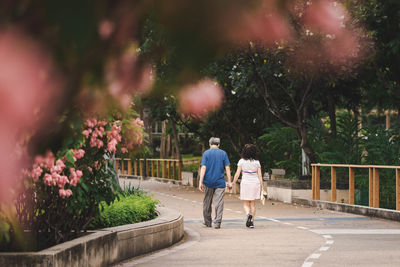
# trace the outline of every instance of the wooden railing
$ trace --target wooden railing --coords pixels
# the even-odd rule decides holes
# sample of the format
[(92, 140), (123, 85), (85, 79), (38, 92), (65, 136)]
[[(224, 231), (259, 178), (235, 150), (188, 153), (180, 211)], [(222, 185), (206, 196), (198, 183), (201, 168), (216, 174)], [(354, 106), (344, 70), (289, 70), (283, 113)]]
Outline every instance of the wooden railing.
[(354, 205), (355, 177), (355, 169), (360, 168), (369, 168), (369, 206), (372, 207), (379, 208), (379, 169), (394, 169), (396, 178), (396, 210), (400, 210), (400, 166), (391, 166), (369, 165), (358, 165), (336, 164), (321, 164), (311, 164), (312, 168), (312, 199), (316, 200), (320, 200), (320, 167), (331, 167), (331, 201), (336, 203), (336, 168), (348, 168), (349, 178), (349, 204)]
[(115, 164), (116, 168), (120, 174), (125, 174), (129, 175), (164, 178), (177, 180), (181, 180), (182, 178), (181, 174), (182, 170), (182, 164), (176, 159), (137, 159), (115, 158)]

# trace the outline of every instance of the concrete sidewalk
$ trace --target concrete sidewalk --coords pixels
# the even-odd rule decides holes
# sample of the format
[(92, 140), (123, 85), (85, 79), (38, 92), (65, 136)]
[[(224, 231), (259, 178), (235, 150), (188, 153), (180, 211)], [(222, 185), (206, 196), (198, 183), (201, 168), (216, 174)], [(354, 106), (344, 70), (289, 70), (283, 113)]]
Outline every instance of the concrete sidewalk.
[[(117, 266), (266, 266), (326, 266), (333, 264), (332, 260), (340, 260), (336, 254), (328, 254), (336, 246), (334, 237), (327, 234), (321, 234), (328, 228), (354, 228), (373, 229), (377, 228), (399, 230), (400, 224), (391, 221), (375, 220), (366, 217), (302, 206), (269, 201), (263, 206), (257, 202), (257, 214), (254, 229), (245, 228), (245, 215), (243, 211), (242, 204), (237, 195), (226, 194), (223, 221), (221, 229), (207, 228), (202, 225), (202, 204), (203, 194), (194, 188), (162, 183), (151, 181), (142, 181), (140, 186), (151, 193), (162, 205), (180, 212), (184, 215), (186, 236), (184, 241), (171, 248), (125, 262)], [(368, 252), (363, 256), (359, 256), (353, 266), (368, 265), (372, 263)], [(399, 251), (391, 251), (388, 256), (400, 256)], [(134, 186), (138, 186), (138, 180), (126, 180)], [(391, 266), (400, 266), (400, 261), (397, 257)], [(400, 246), (400, 241), (395, 244)], [(348, 261), (352, 262), (351, 256)], [(371, 242), (377, 239), (372, 238)]]

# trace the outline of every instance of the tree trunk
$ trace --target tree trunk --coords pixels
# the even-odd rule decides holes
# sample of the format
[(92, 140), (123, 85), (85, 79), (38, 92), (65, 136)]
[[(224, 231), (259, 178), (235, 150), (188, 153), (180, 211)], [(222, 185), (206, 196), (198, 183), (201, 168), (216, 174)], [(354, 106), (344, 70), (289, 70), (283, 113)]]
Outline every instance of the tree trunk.
[(176, 129), (176, 125), (174, 121), (172, 119), (171, 122), (171, 126), (173, 135), (174, 145), (175, 145), (176, 157), (179, 161), (179, 165), (181, 170), (182, 170), (183, 166), (182, 156), (180, 152), (179, 143), (179, 136)]
[(334, 100), (332, 95), (331, 92), (328, 92), (327, 94), (328, 108), (329, 120), (330, 118), (331, 131), (333, 136), (337, 136), (337, 132), (336, 115), (336, 109)]
[(160, 158), (166, 158), (166, 122), (164, 121), (162, 121), (161, 126), (161, 131), (162, 131), (161, 135), (160, 152)]

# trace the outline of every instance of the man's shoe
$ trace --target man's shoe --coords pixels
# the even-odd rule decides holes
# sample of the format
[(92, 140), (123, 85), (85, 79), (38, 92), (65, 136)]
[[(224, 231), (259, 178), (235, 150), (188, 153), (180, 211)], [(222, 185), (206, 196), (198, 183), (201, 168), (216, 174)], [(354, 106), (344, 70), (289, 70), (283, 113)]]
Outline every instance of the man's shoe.
[(252, 222), (252, 215), (248, 214), (247, 216), (246, 227), (250, 227), (250, 226)]
[(203, 222), (203, 225), (206, 227), (211, 227), (211, 224), (208, 224)]

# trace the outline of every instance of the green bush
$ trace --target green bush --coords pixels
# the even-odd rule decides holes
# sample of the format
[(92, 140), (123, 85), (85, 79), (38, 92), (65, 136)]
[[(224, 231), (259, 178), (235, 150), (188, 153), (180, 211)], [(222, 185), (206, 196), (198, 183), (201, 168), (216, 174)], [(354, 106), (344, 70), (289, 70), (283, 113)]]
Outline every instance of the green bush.
[(141, 222), (146, 221), (152, 219), (156, 217), (156, 205), (159, 201), (152, 199), (152, 196), (140, 195), (133, 195), (125, 196), (121, 195), (112, 203), (108, 205), (103, 201), (100, 205), (100, 213), (99, 217), (95, 219), (94, 226), (95, 228), (99, 228), (110, 227)]

